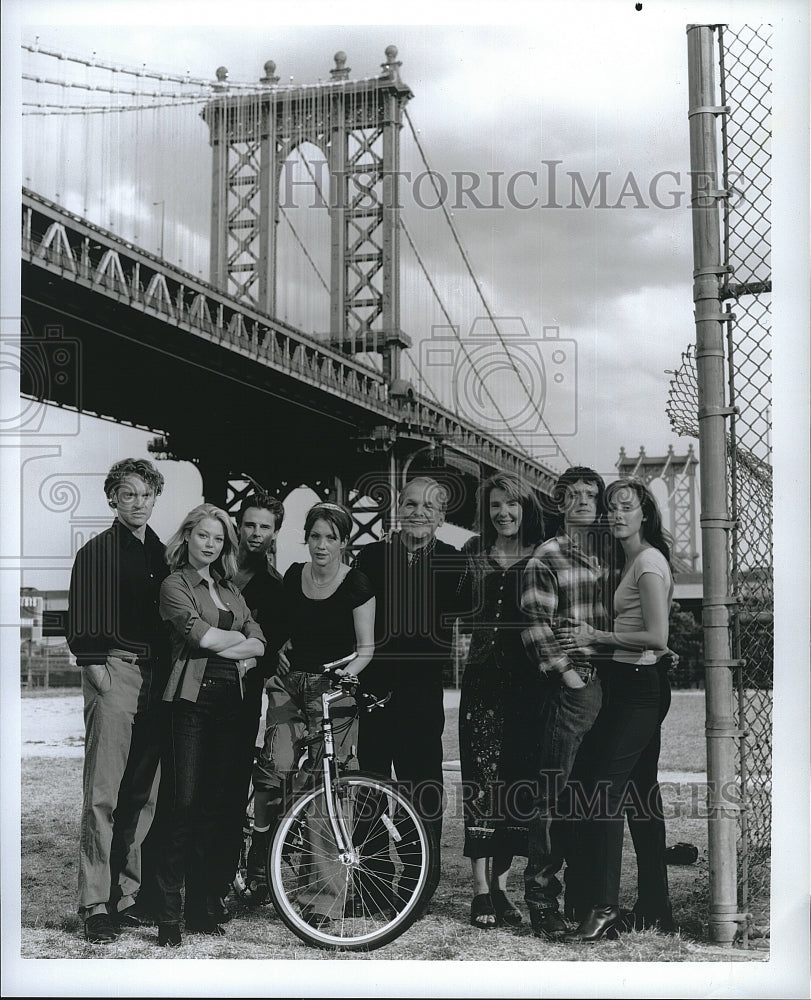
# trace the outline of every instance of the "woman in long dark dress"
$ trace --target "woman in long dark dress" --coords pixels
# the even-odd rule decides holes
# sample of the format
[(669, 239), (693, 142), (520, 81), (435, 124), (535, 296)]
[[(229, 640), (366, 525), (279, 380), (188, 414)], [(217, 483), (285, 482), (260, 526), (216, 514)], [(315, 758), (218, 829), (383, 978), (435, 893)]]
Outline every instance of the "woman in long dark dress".
[(466, 623), (473, 628), (461, 689), (459, 728), (465, 831), (464, 855), (471, 859), (473, 885), (470, 924), (485, 929), (502, 923), (515, 926), (521, 922), (521, 911), (506, 897), (506, 883), (513, 856), (527, 854), (526, 818), (529, 801), (521, 800), (537, 777), (536, 764), (537, 718), (540, 678), (525, 654), (520, 632), (526, 623), (520, 610), (521, 580), (528, 558), (543, 538), (543, 519), (540, 504), (531, 488), (515, 476), (497, 473), (482, 484), (477, 495), (479, 534), (466, 543), (467, 567), (463, 583), (472, 611)]

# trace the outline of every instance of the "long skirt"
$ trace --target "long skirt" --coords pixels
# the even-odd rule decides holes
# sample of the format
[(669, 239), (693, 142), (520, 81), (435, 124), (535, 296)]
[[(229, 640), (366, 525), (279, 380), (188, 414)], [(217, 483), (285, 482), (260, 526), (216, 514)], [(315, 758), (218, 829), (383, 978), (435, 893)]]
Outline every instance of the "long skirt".
[(533, 807), (534, 791), (538, 778), (538, 714), (541, 698), (538, 691), (539, 677), (523, 664), (508, 668), (498, 663), (494, 655), (466, 666), (462, 684), (459, 715), (459, 734), (465, 833), (464, 856), (474, 858), (502, 855), (527, 856), (527, 824)]

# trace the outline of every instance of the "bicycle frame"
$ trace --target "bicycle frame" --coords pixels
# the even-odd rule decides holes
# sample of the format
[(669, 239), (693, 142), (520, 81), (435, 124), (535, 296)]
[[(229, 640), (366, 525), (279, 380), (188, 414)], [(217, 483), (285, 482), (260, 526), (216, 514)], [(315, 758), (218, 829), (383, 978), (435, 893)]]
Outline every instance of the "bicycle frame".
[(332, 722), (329, 711), (329, 704), (346, 696), (344, 691), (340, 689), (324, 693), (321, 697), (322, 703), (322, 735), (324, 746), (324, 754), (322, 762), (322, 769), (328, 814), (336, 844), (342, 856), (351, 851), (353, 845), (343, 817), (336, 808), (333, 792), (333, 779), (337, 777), (337, 771)]

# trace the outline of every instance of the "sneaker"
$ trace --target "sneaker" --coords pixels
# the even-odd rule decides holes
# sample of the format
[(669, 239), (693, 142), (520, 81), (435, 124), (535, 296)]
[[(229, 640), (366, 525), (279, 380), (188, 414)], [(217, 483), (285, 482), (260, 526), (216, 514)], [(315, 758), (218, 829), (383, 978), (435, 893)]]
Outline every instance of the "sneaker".
[(534, 936), (544, 938), (551, 941), (561, 940), (569, 928), (557, 908), (542, 908), (529, 904), (529, 912), (532, 929)]
[(99, 913), (88, 916), (84, 922), (84, 934), (87, 941), (91, 943), (106, 944), (115, 941), (119, 935), (108, 913)]

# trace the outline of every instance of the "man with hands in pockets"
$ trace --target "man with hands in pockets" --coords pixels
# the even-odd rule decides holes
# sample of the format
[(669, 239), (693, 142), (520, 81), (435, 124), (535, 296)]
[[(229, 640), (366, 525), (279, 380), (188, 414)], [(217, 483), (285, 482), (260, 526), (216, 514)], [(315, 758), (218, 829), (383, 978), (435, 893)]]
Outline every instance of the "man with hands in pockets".
[(154, 815), (160, 747), (160, 707), (170, 662), (168, 637), (158, 611), (160, 585), (170, 571), (164, 559), (164, 546), (148, 523), (164, 484), (163, 475), (148, 460), (127, 458), (112, 465), (103, 487), (115, 519), (111, 527), (89, 540), (76, 554), (70, 580), (67, 642), (81, 668), (86, 733), (80, 837), (78, 904), (88, 942), (102, 944), (113, 942), (123, 928), (140, 926), (143, 922), (135, 902), (141, 883), (141, 845)]

